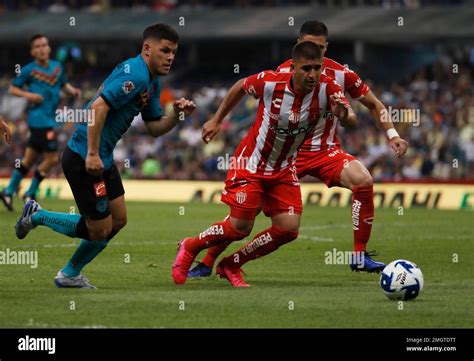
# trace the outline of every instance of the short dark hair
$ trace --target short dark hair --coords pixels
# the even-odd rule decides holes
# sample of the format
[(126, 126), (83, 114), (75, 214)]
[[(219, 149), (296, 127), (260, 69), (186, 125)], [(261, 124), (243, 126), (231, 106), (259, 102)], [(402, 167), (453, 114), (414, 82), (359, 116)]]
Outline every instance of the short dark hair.
[(34, 35), (30, 38), (30, 46), (32, 46), (35, 40), (36, 41), (38, 39), (42, 38), (46, 38), (46, 36), (42, 34), (38, 33)]
[(310, 41), (305, 41), (297, 43), (293, 48), (292, 51), (292, 59), (295, 60), (303, 58), (308, 59), (315, 60), (319, 60), (322, 58), (322, 54), (321, 50), (319, 46)]
[(300, 36), (307, 35), (322, 36), (326, 36), (324, 37), (328, 38), (328, 30), (325, 24), (319, 21), (315, 20), (310, 20), (312, 21), (307, 21), (301, 26), (300, 31)]
[(143, 41), (149, 38), (154, 38), (152, 39), (159, 40), (164, 39), (169, 40), (177, 44), (179, 40), (179, 36), (176, 30), (175, 30), (170, 26), (166, 24), (159, 23), (150, 26), (145, 29), (143, 33)]

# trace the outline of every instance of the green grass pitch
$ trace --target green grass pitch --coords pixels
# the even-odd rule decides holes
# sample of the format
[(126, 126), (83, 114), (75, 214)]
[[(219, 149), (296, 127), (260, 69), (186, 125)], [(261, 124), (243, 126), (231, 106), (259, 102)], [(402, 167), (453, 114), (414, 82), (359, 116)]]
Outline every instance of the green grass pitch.
[[(34, 270), (28, 265), (0, 265), (0, 328), (63, 327), (144, 327), (170, 328), (219, 327), (335, 328), (358, 327), (364, 328), (383, 327), (395, 328), (416, 327), (472, 327), (474, 323), (472, 300), (474, 293), (474, 233), (472, 212), (406, 209), (401, 216), (396, 209), (378, 209), (368, 249), (377, 249), (380, 255), (377, 259), (387, 262), (400, 258), (411, 260), (421, 267), (425, 280), (425, 288), (416, 300), (399, 304), (385, 298), (379, 285), (379, 275), (351, 272), (347, 265), (325, 265), (325, 251), (352, 249), (352, 233), (349, 209), (305, 207), (299, 238), (271, 255), (245, 265), (246, 281), (252, 284), (251, 289), (233, 289), (228, 282), (213, 276), (207, 279), (190, 281), (179, 287), (174, 285), (171, 278), (171, 268), (176, 252), (177, 241), (183, 237), (195, 235), (226, 215), (227, 206), (215, 204), (184, 204), (128, 203), (129, 223), (94, 262), (83, 271), (98, 290), (56, 289), (53, 283), (54, 275), (70, 257), (78, 240), (65, 237), (39, 226), (22, 241), (15, 238), (13, 229), (21, 204), (17, 201), (15, 214), (0, 210), (0, 250), (38, 250), (38, 267)], [(69, 212), (72, 202), (46, 200), (41, 203), (45, 208), (56, 211)], [(267, 227), (270, 221), (261, 215), (257, 221), (252, 235)], [(242, 246), (244, 242), (236, 242), (223, 254)]]

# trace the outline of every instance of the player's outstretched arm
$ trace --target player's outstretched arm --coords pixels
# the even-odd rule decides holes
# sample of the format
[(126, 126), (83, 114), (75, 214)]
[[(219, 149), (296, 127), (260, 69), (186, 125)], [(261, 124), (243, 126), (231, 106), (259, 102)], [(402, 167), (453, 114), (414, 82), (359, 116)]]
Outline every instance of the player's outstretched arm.
[(389, 145), (390, 147), (398, 157), (403, 156), (406, 152), (409, 143), (400, 137), (395, 129), (390, 117), (390, 115), (383, 103), (374, 95), (370, 89), (367, 94), (362, 98), (359, 101), (365, 106), (369, 109), (375, 118), (378, 124), (385, 132), (388, 138)]
[(0, 117), (0, 131), (4, 133), (4, 135), (5, 139), (8, 144), (11, 144), (11, 132), (8, 126), (4, 121), (2, 117)]
[(99, 154), (101, 134), (106, 117), (110, 108), (103, 98), (99, 96), (94, 101), (91, 106), (94, 118), (95, 119), (89, 119), (88, 126), (88, 145), (86, 161), (86, 171), (92, 175), (99, 175), (103, 172), (104, 166)]
[(65, 83), (62, 89), (70, 96), (75, 97), (79, 97), (81, 96), (81, 92), (80, 88), (77, 88), (73, 86), (69, 83)]
[(230, 88), (226, 94), (215, 115), (208, 121), (203, 125), (202, 134), (202, 138), (205, 143), (209, 143), (219, 132), (221, 123), (230, 112), (239, 102), (245, 94), (244, 87), (244, 83), (245, 79), (240, 79)]
[(16, 86), (12, 85), (11, 84), (8, 90), (9, 94), (11, 94), (15, 96), (22, 97), (26, 98), (29, 101), (35, 104), (39, 104), (43, 101), (43, 97), (39, 94), (26, 91)]
[(147, 130), (150, 135), (154, 137), (158, 137), (163, 135), (167, 133), (177, 125), (179, 121), (184, 119), (184, 117), (189, 115), (195, 110), (196, 106), (193, 101), (188, 100), (183, 98), (181, 98), (177, 100), (176, 99), (173, 105), (174, 113), (171, 117), (162, 117), (156, 120), (146, 122)]

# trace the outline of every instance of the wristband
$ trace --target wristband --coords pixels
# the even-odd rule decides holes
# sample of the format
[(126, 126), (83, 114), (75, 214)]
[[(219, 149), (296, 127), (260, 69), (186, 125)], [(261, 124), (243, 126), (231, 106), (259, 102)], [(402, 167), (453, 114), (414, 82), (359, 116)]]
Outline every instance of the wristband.
[(399, 137), (399, 135), (397, 131), (396, 132), (395, 128), (391, 128), (386, 131), (386, 134), (389, 140), (396, 137)]

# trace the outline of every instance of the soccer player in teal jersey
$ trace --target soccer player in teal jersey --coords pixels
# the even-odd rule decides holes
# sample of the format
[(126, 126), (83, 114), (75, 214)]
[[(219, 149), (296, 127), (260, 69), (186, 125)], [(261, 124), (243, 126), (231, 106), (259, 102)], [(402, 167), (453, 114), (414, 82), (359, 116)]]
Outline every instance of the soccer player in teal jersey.
[(21, 68), (20, 73), (13, 81), (9, 89), (10, 94), (26, 98), (30, 103), (28, 118), (28, 124), (30, 132), (30, 136), (24, 156), (20, 163), (18, 168), (14, 168), (10, 181), (7, 187), (1, 194), (2, 201), (8, 210), (13, 211), (12, 201), (14, 194), (17, 190), (22, 180), (37, 161), (41, 154), (43, 157), (41, 163), (37, 166), (30, 187), (24, 194), (24, 200), (34, 199), (41, 182), (47, 175), (51, 168), (57, 164), (59, 159), (55, 129), (56, 123), (56, 111), (60, 98), (61, 89), (70, 96), (81, 96), (80, 89), (74, 87), (67, 82), (62, 65), (57, 61), (50, 59), (51, 48), (45, 35), (38, 34), (31, 37), (31, 53), (34, 61)]
[(42, 209), (36, 201), (32, 200), (26, 203), (21, 216), (16, 225), (17, 238), (23, 239), (31, 229), (41, 225), (68, 236), (82, 238), (81, 243), (69, 262), (58, 273), (55, 279), (56, 287), (94, 288), (80, 271), (106, 247), (108, 243), (127, 222), (127, 215), (124, 197), (124, 190), (119, 172), (113, 160), (113, 151), (117, 143), (129, 127), (134, 117), (140, 113), (151, 136), (158, 137), (170, 131), (185, 116), (190, 114), (195, 108), (194, 102), (182, 98), (174, 102), (174, 114), (170, 116), (163, 116), (160, 104), (160, 76), (168, 75), (177, 50), (179, 37), (176, 31), (166, 24), (156, 24), (144, 29), (142, 50), (140, 54), (119, 64), (104, 82), (88, 106), (94, 115), (88, 124), (80, 124), (69, 141), (62, 159), (62, 167), (79, 209), (80, 215), (51, 212)]

